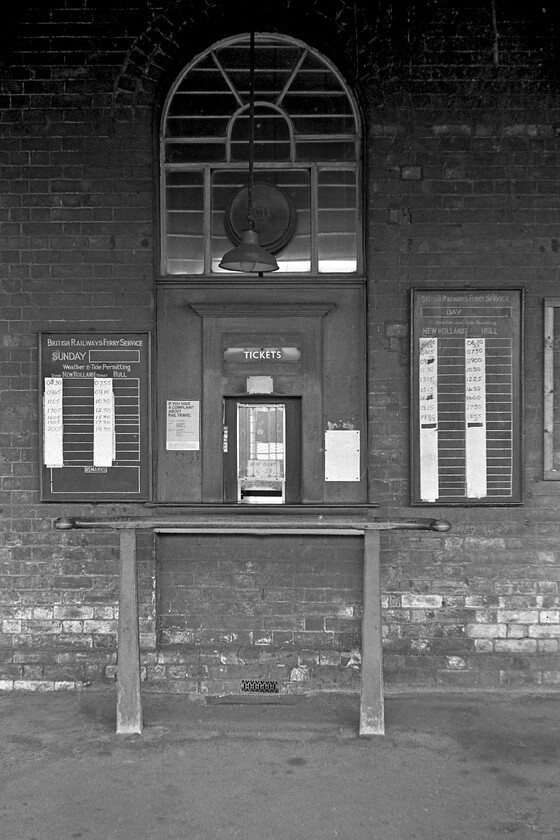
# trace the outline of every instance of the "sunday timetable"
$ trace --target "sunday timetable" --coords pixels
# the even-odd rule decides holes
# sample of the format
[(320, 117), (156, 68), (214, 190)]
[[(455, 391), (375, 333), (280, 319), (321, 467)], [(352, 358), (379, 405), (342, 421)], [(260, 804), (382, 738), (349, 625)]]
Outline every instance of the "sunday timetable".
[(86, 496), (99, 500), (138, 500), (148, 498), (149, 492), (148, 432), (149, 412), (149, 334), (70, 334), (42, 334), (40, 347), (42, 436), (42, 500), (77, 499)]

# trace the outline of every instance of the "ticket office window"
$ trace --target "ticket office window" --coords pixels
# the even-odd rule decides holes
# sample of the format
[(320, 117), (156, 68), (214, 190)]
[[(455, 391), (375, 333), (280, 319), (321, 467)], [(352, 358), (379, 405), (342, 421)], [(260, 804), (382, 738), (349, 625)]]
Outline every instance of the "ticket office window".
[(246, 504), (292, 504), (301, 502), (301, 401), (298, 397), (281, 399), (236, 397), (224, 399), (224, 494), (226, 502)]

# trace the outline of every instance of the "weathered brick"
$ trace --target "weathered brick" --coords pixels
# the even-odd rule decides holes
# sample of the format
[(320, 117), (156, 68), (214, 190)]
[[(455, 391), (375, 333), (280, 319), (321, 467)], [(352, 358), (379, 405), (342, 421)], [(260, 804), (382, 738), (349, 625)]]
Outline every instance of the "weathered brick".
[(68, 605), (55, 605), (53, 611), (53, 618), (64, 620), (64, 626), (67, 626), (69, 620), (89, 619), (93, 618), (94, 608), (90, 606)]
[(494, 644), (496, 652), (527, 653), (534, 653), (537, 649), (537, 642), (533, 639), (496, 639)]
[(542, 679), (543, 685), (560, 685), (560, 670), (556, 671), (544, 671), (542, 675)]
[(539, 610), (497, 610), (497, 622), (502, 623), (531, 624), (537, 623), (539, 620)]
[(560, 649), (560, 641), (557, 639), (539, 639), (537, 643), (537, 651), (540, 653), (546, 653), (557, 654)]
[(406, 593), (402, 595), (402, 608), (419, 609), (441, 609), (443, 602), (443, 597), (440, 595), (435, 595)]
[(20, 634), (22, 631), (22, 622), (19, 620), (9, 620), (2, 620), (2, 633), (9, 634)]
[(466, 626), (466, 635), (475, 639), (493, 638), (498, 639), (507, 637), (507, 626), (504, 624), (470, 624)]
[(528, 634), (530, 638), (560, 638), (560, 624), (552, 625), (554, 624), (546, 624), (544, 625), (533, 625), (528, 628)]
[(545, 624), (560, 624), (560, 610), (541, 610), (539, 613), (539, 622)]

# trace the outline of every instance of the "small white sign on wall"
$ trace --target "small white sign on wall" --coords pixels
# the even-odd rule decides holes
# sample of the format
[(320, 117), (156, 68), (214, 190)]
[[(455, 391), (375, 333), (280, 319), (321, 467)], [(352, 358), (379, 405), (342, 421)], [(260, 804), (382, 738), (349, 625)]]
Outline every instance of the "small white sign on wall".
[(360, 480), (360, 430), (327, 430), (325, 434), (325, 481), (332, 481), (355, 482)]
[(166, 446), (167, 450), (177, 451), (186, 450), (196, 451), (200, 449), (200, 442), (199, 401), (193, 400), (167, 400)]

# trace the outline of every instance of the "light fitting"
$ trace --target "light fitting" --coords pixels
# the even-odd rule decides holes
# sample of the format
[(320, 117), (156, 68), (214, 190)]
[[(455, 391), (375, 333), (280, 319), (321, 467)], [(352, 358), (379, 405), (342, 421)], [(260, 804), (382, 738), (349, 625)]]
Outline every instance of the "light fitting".
[(249, 123), (249, 160), (247, 194), (247, 222), (242, 232), (239, 244), (225, 254), (220, 262), (219, 267), (226, 270), (260, 274), (277, 270), (279, 267), (274, 256), (260, 246), (258, 231), (255, 222), (253, 208), (254, 154), (254, 137), (255, 133), (254, 100), (255, 44), (254, 31), (250, 32)]
[(219, 265), (223, 269), (248, 273), (263, 273), (278, 270), (278, 264), (273, 255), (259, 245), (258, 233), (254, 228), (248, 227), (243, 230), (240, 243), (224, 255)]

